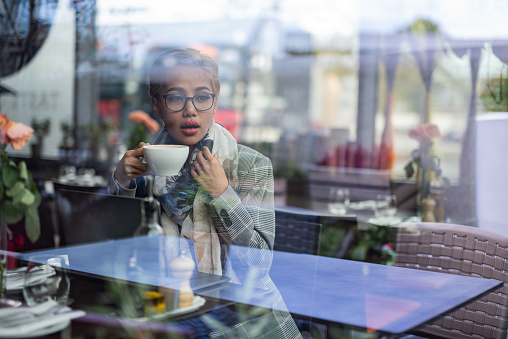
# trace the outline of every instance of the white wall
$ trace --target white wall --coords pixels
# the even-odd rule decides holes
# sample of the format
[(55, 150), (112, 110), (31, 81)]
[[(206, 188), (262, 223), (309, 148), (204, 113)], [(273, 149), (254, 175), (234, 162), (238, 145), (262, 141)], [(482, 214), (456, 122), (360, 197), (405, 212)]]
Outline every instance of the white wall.
[[(75, 69), (74, 65), (75, 47), (75, 10), (70, 4), (70, 0), (60, 1), (55, 15), (53, 24), (46, 40), (38, 52), (28, 64), (19, 71), (1, 79), (0, 83), (17, 92), (17, 96), (1, 95), (1, 109), (11, 120), (29, 125), (33, 117), (38, 119), (51, 118), (51, 130), (44, 142), (43, 156), (53, 158), (58, 157), (58, 150), (61, 140), (60, 123), (64, 121), (68, 122), (72, 121), (74, 101), (74, 79)], [(9, 153), (15, 155), (30, 155), (30, 146), (25, 146), (20, 152), (9, 149)]]
[(476, 139), (476, 173), (477, 219), (478, 227), (492, 231), (508, 237), (508, 221), (506, 212), (508, 208), (508, 159), (507, 155), (508, 145), (508, 113), (488, 113), (477, 117)]

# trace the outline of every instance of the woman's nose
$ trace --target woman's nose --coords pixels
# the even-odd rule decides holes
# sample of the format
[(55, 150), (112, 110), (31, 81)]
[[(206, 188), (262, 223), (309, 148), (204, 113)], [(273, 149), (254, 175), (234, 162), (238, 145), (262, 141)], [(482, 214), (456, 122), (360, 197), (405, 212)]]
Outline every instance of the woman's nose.
[(186, 104), (183, 110), (183, 115), (186, 116), (196, 116), (197, 114), (197, 112), (193, 104), (192, 100), (187, 100)]

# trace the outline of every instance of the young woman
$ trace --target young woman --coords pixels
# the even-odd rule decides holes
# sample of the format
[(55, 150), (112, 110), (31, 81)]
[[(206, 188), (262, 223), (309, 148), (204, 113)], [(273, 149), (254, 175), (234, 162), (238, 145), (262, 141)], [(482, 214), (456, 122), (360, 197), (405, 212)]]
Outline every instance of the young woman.
[[(250, 148), (239, 144), (226, 129), (214, 121), (220, 90), (218, 66), (213, 59), (193, 49), (172, 49), (161, 54), (155, 61), (149, 73), (149, 92), (155, 114), (164, 122), (164, 127), (156, 138), (154, 144), (169, 144), (188, 145), (190, 149), (188, 160), (177, 177), (154, 177), (154, 194), (159, 200), (163, 209), (161, 223), (165, 234), (193, 240), (195, 254), (200, 271), (231, 276), (236, 279), (232, 263), (226, 267), (229, 245), (238, 245), (252, 248), (269, 250), (270, 257), (256, 257), (241, 264), (243, 270), (253, 267), (264, 270), (269, 269), (274, 240), (273, 173), (270, 159)], [(143, 196), (146, 192), (144, 176), (152, 174), (148, 165), (141, 161), (145, 143), (141, 142), (136, 149), (127, 151), (115, 170), (113, 177), (118, 195)]]

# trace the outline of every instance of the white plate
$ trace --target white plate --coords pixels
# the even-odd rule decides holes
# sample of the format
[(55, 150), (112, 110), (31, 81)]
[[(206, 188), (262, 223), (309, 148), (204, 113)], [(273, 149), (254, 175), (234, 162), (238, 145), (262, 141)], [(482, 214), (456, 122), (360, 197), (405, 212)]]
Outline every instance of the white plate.
[(368, 223), (379, 226), (394, 226), (400, 224), (402, 221), (402, 219), (398, 217), (373, 217), (375, 218), (370, 218), (368, 219)]
[(193, 305), (188, 307), (178, 309), (154, 315), (150, 317), (135, 318), (135, 320), (142, 321), (158, 320), (162, 320), (184, 314), (193, 312), (199, 309), (205, 304), (206, 300), (199, 296), (195, 295), (193, 301)]
[(19, 335), (13, 335), (12, 333), (7, 336), (4, 336), (0, 330), (0, 338), (28, 338), (46, 335), (54, 333), (62, 330), (68, 326), (70, 325), (71, 320), (66, 320), (59, 323), (34, 331), (30, 333), (26, 333)]

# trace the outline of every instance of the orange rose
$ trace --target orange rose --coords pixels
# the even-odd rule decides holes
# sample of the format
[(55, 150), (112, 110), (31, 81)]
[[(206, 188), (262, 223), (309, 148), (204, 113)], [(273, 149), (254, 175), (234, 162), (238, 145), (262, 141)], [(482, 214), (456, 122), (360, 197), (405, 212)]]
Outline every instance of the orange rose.
[(21, 123), (13, 123), (7, 130), (6, 135), (14, 150), (19, 150), (24, 147), (31, 137), (33, 132), (32, 128)]
[(160, 128), (160, 126), (158, 122), (152, 118), (146, 113), (140, 110), (136, 110), (136, 111), (131, 112), (129, 116), (129, 120), (136, 123), (143, 123), (146, 127), (151, 133), (156, 133)]
[(145, 125), (151, 133), (155, 133), (159, 131), (160, 127), (159, 123), (153, 119), (151, 118), (148, 119), (150, 120), (145, 121)]
[(7, 131), (14, 123), (9, 119), (8, 119), (6, 114), (0, 114), (0, 127), (1, 143), (6, 144), (8, 144), (10, 141), (7, 135)]
[(149, 118), (148, 114), (140, 110), (136, 110), (136, 111), (131, 112), (129, 116), (129, 120), (135, 123), (145, 123), (143, 122), (147, 119), (145, 118)]

